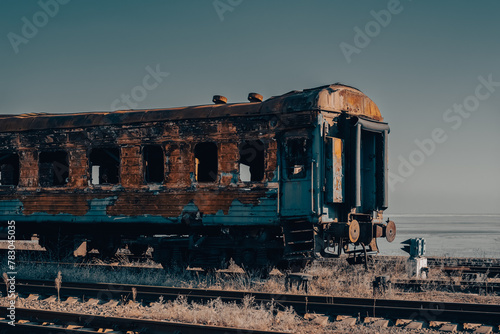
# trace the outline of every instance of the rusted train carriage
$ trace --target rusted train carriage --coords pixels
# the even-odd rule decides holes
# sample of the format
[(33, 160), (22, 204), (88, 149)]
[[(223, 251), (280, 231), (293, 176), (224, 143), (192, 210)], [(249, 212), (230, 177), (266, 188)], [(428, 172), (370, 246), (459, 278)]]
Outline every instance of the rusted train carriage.
[(226, 104), (224, 97), (214, 96), (215, 104), (180, 108), (68, 114), (32, 114), (0, 116), (0, 220), (4, 226), (8, 220), (15, 220), (18, 239), (38, 234), (41, 245), (55, 253), (69, 254), (85, 240), (88, 249), (98, 249), (100, 254), (109, 256), (126, 243), (134, 254), (144, 252), (148, 244), (153, 246), (155, 259), (167, 266), (173, 263), (210, 268), (224, 268), (231, 259), (247, 268), (258, 268), (327, 256), (377, 250), (376, 237), (385, 237), (391, 242), (395, 235), (394, 222), (383, 222), (382, 213), (387, 207), (387, 138), (389, 130), (376, 105), (358, 89), (338, 84), (300, 91), (295, 91), (263, 101), (259, 94), (249, 94), (249, 103)]

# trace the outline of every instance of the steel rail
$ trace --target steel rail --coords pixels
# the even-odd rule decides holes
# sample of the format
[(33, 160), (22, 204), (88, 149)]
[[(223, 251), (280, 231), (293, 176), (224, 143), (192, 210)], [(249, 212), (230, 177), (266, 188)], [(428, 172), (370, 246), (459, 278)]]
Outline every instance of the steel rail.
[[(30, 321), (26, 323), (20, 322), (16, 322), (14, 326), (9, 325), (7, 320), (0, 321), (0, 332), (7, 328), (9, 333), (97, 333), (99, 329), (112, 329), (116, 331), (134, 331), (142, 333), (155, 334), (174, 333), (197, 334), (226, 334), (236, 333), (275, 334), (283, 332), (271, 331), (264, 331), (227, 327), (164, 321), (159, 321), (131, 318), (103, 316), (99, 316), (87, 314), (53, 311), (23, 308), (16, 308), (15, 312), (16, 320)], [(7, 307), (0, 307), (0, 314), (7, 314)], [(66, 324), (71, 324), (77, 328), (65, 328)]]
[[(185, 296), (189, 301), (204, 302), (218, 298), (225, 302), (240, 302), (247, 296), (252, 296), (257, 303), (275, 303), (283, 307), (292, 307), (300, 314), (311, 312), (333, 315), (345, 315), (365, 317), (382, 317), (392, 319), (407, 319), (470, 322), (500, 325), (500, 305), (488, 304), (454, 303), (447, 303), (436, 301), (417, 301), (386, 299), (341, 297), (318, 295), (256, 293), (258, 292), (202, 289), (134, 285), (126, 284), (62, 282), (60, 292), (61, 296), (70, 297), (79, 297), (83, 299), (95, 298), (102, 300), (116, 300), (131, 299), (135, 293), (136, 300), (146, 303), (158, 301), (161, 295), (164, 300), (174, 300), (180, 296)], [(16, 286), (16, 292), (23, 294), (32, 294), (53, 295), (57, 293), (53, 281), (33, 281), (19, 280)]]
[[(500, 276), (500, 259), (451, 258), (427, 257), (428, 266), (434, 268), (440, 268), (444, 271), (449, 272), (478, 273), (486, 273), (490, 277)], [(32, 261), (20, 260), (17, 262), (26, 263), (48, 264), (78, 267), (85, 266), (109, 268), (113, 269), (120, 268), (142, 268), (162, 270), (162, 268), (158, 268), (142, 266), (132, 266), (117, 264), (116, 263), (102, 264), (91, 263), (83, 261), (67, 262)], [(371, 259), (377, 264), (390, 264), (396, 261), (392, 256), (373, 256)], [(334, 261), (338, 260), (338, 258), (322, 258), (315, 261), (318, 263), (328, 264)], [(19, 250), (20, 252), (33, 253), (40, 252), (44, 253), (46, 251), (32, 250)], [(0, 257), (8, 250), (5, 249), (0, 249)], [(128, 254), (123, 256), (131, 258)]]
[(482, 281), (478, 282), (473, 281), (463, 280), (456, 282), (444, 280), (421, 280), (411, 279), (405, 280), (399, 279), (391, 282), (392, 287), (406, 291), (424, 291), (429, 289), (454, 292), (465, 292), (491, 294), (500, 294), (500, 282), (486, 282)]

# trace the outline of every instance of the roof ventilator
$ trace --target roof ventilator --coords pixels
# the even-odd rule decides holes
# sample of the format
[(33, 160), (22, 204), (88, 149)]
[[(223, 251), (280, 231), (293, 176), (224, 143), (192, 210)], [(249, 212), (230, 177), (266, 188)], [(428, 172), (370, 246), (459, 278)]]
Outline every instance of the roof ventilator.
[(214, 95), (212, 101), (216, 104), (226, 104), (227, 102), (227, 98), (221, 95)]
[(262, 102), (263, 100), (263, 96), (257, 93), (249, 93), (248, 98), (249, 101), (252, 102)]

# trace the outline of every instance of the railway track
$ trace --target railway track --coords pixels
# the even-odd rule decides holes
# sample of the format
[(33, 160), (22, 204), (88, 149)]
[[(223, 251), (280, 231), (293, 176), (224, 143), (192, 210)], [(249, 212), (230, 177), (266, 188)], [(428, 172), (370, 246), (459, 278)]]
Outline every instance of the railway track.
[(466, 266), (487, 267), (500, 267), (500, 259), (492, 258), (461, 258), (439, 257), (427, 257), (428, 265), (436, 266), (440, 265), (449, 266)]
[[(451, 275), (460, 275), (464, 276), (476, 274), (481, 274), (491, 278), (500, 278), (500, 259), (490, 258), (459, 258), (437, 257), (427, 257), (428, 266), (432, 268), (438, 268)], [(116, 263), (108, 264), (97, 264), (88, 262), (76, 261), (67, 263), (55, 262), (53, 264), (69, 266), (85, 266), (104, 267), (115, 268), (122, 266)], [(389, 264), (397, 260), (392, 260), (393, 256), (373, 256), (374, 263)], [(43, 255), (46, 251), (36, 250), (18, 250), (18, 252), (23, 253), (28, 256), (31, 254)], [(32, 263), (38, 263), (43, 264), (52, 262), (40, 261), (32, 261), (18, 260), (19, 263), (27, 262)], [(139, 260), (144, 258), (122, 254), (123, 257)], [(319, 263), (331, 263), (331, 259), (326, 258), (317, 261)], [(0, 248), (0, 256), (5, 256), (7, 250)], [(136, 268), (132, 266), (126, 266), (130, 268)], [(138, 268), (149, 268), (143, 266)], [(335, 258), (333, 261), (339, 260)]]
[[(472, 259), (450, 258), (427, 258), (428, 266), (434, 268), (439, 268), (446, 272), (477, 273), (487, 274), (488, 277), (500, 277), (500, 259)], [(63, 262), (56, 262), (37, 260), (18, 260), (17, 263), (48, 264), (79, 267), (80, 266), (106, 267), (115, 268), (121, 267), (136, 268), (151, 268), (153, 267), (141, 266), (135, 266), (121, 265), (118, 261), (110, 263), (94, 263), (87, 261)], [(375, 263), (389, 265), (395, 262), (397, 260), (391, 260), (391, 257), (379, 256), (371, 257)], [(326, 258), (326, 259), (317, 260), (318, 263), (329, 264), (339, 259), (334, 259), (334, 260)], [(128, 258), (139, 260), (145, 258), (132, 257)], [(0, 255), (2, 255), (2, 250), (0, 250)], [(34, 252), (32, 251), (24, 251), (27, 252)]]
[(464, 280), (455, 282), (443, 280), (419, 280), (409, 279), (407, 280), (396, 280), (392, 282), (392, 287), (408, 292), (419, 292), (429, 290), (437, 290), (451, 292), (473, 293), (482, 294), (495, 294), (500, 295), (500, 282), (479, 282)]
[[(392, 282), (392, 286), (403, 291), (414, 292), (418, 292), (431, 289), (452, 292), (462, 292), (488, 294), (500, 294), (500, 282), (492, 282), (468, 280), (455, 281), (439, 280), (418, 280), (412, 279), (404, 280), (400, 279)], [(89, 267), (103, 268), (111, 270), (127, 270), (132, 273), (136, 273), (144, 271), (160, 274), (164, 273), (164, 269), (160, 268), (140, 266), (125, 266), (117, 264), (68, 263), (64, 263), (58, 262), (50, 263), (39, 261), (26, 261), (26, 263), (43, 265), (50, 264), (67, 267)], [(220, 273), (231, 275), (245, 275), (241, 272), (235, 272), (224, 270)], [(205, 271), (198, 269), (188, 269), (189, 272), (201, 274)], [(22, 263), (24, 261), (18, 261)]]
[[(16, 308), (16, 318), (18, 319), (14, 326), (9, 325), (6, 320), (0, 320), (0, 333), (41, 333), (45, 334), (50, 333), (85, 333), (92, 334), (105, 332), (118, 333), (125, 333), (130, 332), (154, 334), (174, 333), (195, 334), (229, 334), (234, 333), (277, 334), (283, 332), (251, 330), (238, 328), (183, 323), (163, 321), (156, 321), (118, 317), (100, 316), (84, 314), (21, 308)], [(8, 311), (6, 307), (0, 307), (0, 314), (7, 314)]]
[[(295, 294), (281, 294), (259, 293), (247, 291), (234, 291), (150, 286), (130, 285), (122, 285), (103, 283), (81, 283), (63, 282), (60, 291), (61, 298), (66, 297), (76, 297), (83, 301), (92, 298), (103, 301), (131, 299), (134, 295), (136, 300), (145, 304), (157, 301), (162, 296), (163, 300), (173, 300), (182, 295), (190, 301), (203, 303), (218, 298), (225, 302), (240, 302), (248, 295), (252, 296), (256, 303), (275, 303), (280, 307), (293, 307), (298, 314), (314, 313), (351, 316), (360, 318), (371, 317), (381, 317), (387, 319), (407, 319), (427, 321), (436, 321), (480, 323), (494, 325), (500, 324), (500, 305), (489, 304), (447, 303), (435, 301), (418, 301), (326, 296)], [(57, 294), (53, 281), (22, 280), (17, 283), (16, 290), (21, 295), (35, 294), (48, 296)]]

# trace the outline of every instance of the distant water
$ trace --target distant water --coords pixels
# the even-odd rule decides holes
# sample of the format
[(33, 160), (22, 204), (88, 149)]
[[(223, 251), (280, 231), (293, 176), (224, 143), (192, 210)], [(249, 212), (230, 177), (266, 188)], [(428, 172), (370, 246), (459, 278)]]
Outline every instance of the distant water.
[(396, 239), (392, 243), (388, 243), (385, 239), (378, 240), (378, 245), (382, 255), (407, 255), (401, 249), (401, 242), (410, 238), (423, 237), (426, 242), (426, 255), (431, 256), (494, 258), (500, 258), (500, 214), (482, 215), (463, 215), (431, 214), (427, 215), (419, 214), (384, 214), (385, 218), (389, 218), (396, 223), (397, 233)]

